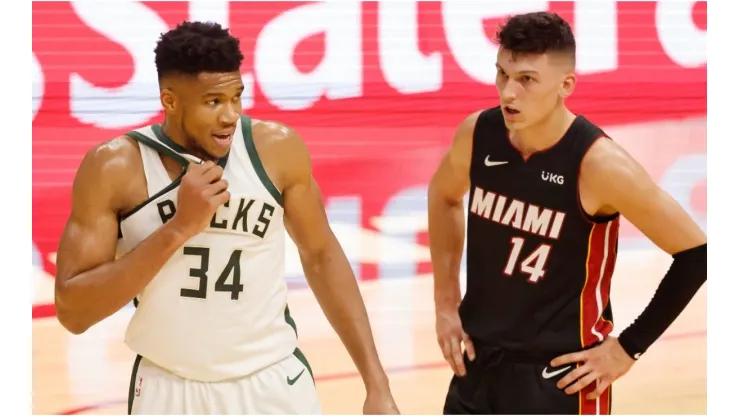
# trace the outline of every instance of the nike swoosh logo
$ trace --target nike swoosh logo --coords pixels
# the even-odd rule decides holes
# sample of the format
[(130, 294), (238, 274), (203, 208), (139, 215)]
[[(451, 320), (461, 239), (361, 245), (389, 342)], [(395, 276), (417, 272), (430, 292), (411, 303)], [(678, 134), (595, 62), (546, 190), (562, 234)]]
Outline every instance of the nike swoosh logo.
[(558, 375), (566, 371), (572, 367), (568, 366), (551, 372), (548, 372), (548, 367), (543, 368), (542, 377), (545, 379), (549, 379)]
[(489, 156), (486, 156), (486, 158), (484, 162), (486, 164), (484, 165), (489, 167), (493, 166), (496, 166), (503, 165), (508, 163), (508, 161), (491, 161), (489, 160)]
[(292, 378), (286, 376), (288, 386), (289, 385), (294, 385), (304, 372), (306, 370), (304, 369), (294, 378), (290, 379)]

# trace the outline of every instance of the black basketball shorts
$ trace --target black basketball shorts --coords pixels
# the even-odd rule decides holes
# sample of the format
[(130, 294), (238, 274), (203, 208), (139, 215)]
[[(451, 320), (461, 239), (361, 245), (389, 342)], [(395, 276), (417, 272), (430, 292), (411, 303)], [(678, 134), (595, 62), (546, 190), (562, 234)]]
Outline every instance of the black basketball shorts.
[(587, 395), (594, 389), (595, 383), (572, 396), (557, 387), (557, 382), (575, 367), (566, 365), (559, 368), (551, 368), (546, 360), (535, 360), (510, 357), (499, 349), (476, 351), (476, 359), (472, 362), (465, 356), (466, 375), (462, 377), (453, 376), (449, 388), (443, 410), (445, 414), (611, 414), (611, 385), (597, 400), (588, 400)]

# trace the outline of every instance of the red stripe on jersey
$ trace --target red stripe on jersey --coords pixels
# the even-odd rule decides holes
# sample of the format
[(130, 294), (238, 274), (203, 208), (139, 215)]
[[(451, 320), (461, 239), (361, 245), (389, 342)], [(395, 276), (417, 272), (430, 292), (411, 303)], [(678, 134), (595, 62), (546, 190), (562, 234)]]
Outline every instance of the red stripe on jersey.
[(611, 384), (596, 400), (590, 400), (586, 397), (595, 389), (595, 381), (579, 392), (579, 414), (584, 415), (606, 415), (611, 414), (611, 398), (612, 388)]
[(581, 295), (581, 320), (580, 324), (581, 330), (581, 342), (583, 348), (603, 340), (613, 328), (612, 323), (603, 319), (602, 315), (609, 298), (609, 293), (616, 255), (616, 240), (618, 236), (619, 221), (616, 219), (608, 222), (593, 224), (589, 239), (587, 258), (585, 266), (585, 280)]

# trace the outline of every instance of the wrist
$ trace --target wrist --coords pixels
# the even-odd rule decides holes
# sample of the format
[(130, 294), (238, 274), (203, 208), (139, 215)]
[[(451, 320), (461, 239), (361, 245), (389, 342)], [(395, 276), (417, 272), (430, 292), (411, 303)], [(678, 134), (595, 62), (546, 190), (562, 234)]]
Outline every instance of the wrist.
[(438, 312), (445, 312), (456, 311), (459, 305), (459, 301), (452, 296), (448, 295), (436, 296), (435, 294), (435, 310)]
[(363, 381), (365, 386), (366, 392), (369, 394), (382, 394), (389, 393), (390, 391), (389, 381), (387, 376), (384, 371), (381, 369), (372, 372), (363, 377)]
[(645, 351), (641, 348), (637, 346), (635, 342), (623, 334), (621, 334), (617, 339), (620, 346), (631, 359), (636, 360), (640, 358)]
[(184, 244), (197, 233), (178, 220), (177, 215), (175, 215), (172, 219), (168, 221), (160, 228), (161, 232), (167, 234), (172, 240), (173, 244), (179, 246)]
[(454, 282), (449, 279), (438, 279), (435, 275), (434, 296), (434, 302), (437, 309), (447, 310), (452, 309), (457, 309), (460, 302), (461, 296), (459, 288), (459, 282)]

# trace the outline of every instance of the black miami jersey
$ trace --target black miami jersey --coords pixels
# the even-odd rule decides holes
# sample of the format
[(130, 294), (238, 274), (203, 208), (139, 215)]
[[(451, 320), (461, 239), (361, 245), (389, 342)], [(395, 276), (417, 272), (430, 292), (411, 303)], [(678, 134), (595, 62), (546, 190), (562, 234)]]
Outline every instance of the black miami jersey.
[(481, 112), (474, 131), (467, 216), (467, 289), (460, 306), (460, 315), (464, 329), (475, 342), (548, 359), (557, 354), (575, 351), (602, 341), (613, 329), (609, 292), (616, 258), (619, 215), (595, 218), (586, 214), (580, 203), (578, 185), (581, 162), (589, 147), (606, 133), (579, 115), (561, 139), (549, 148), (535, 153), (525, 160), (511, 142), (500, 107)]

